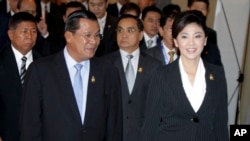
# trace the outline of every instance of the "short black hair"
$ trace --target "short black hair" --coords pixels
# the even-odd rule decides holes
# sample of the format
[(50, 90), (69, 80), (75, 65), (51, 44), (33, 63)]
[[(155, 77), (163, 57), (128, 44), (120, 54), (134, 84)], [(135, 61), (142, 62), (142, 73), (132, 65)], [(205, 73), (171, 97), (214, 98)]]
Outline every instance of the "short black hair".
[(188, 2), (187, 6), (190, 7), (191, 7), (194, 2), (204, 2), (207, 6), (208, 9), (209, 7), (209, 0), (188, 0)]
[(173, 4), (169, 4), (165, 6), (162, 11), (163, 11), (162, 14), (160, 21), (160, 26), (163, 27), (165, 26), (166, 22), (167, 19), (169, 18), (174, 20), (177, 15), (181, 12), (179, 5)]
[(137, 22), (137, 26), (139, 30), (139, 31), (143, 31), (143, 24), (141, 20), (136, 16), (135, 16), (128, 14), (123, 14), (125, 15), (121, 15), (118, 20), (117, 23), (117, 27), (119, 23), (119, 22), (124, 19), (130, 19), (128, 18), (133, 19)]
[(78, 10), (74, 12), (69, 15), (65, 23), (65, 31), (69, 31), (75, 33), (75, 31), (79, 29), (80, 28), (79, 21), (79, 20), (83, 18), (83, 19), (87, 19), (95, 21), (97, 21), (97, 18), (92, 12), (84, 10)]
[(67, 9), (72, 8), (80, 8), (82, 10), (86, 10), (86, 7), (81, 3), (77, 1), (70, 1), (72, 2), (68, 2), (65, 6), (63, 13), (65, 16), (66, 14)]
[(121, 9), (120, 11), (120, 15), (126, 14), (125, 13), (125, 12), (134, 10), (134, 12), (135, 10), (139, 18), (141, 11), (138, 5), (132, 2), (127, 2), (129, 3), (124, 4)]
[(181, 9), (179, 5), (175, 4), (169, 4), (167, 5), (163, 8), (162, 13), (164, 15), (169, 15), (173, 13), (180, 13), (181, 11)]
[(178, 34), (188, 25), (192, 23), (196, 23), (198, 25), (202, 28), (204, 32), (206, 37), (207, 37), (207, 30), (205, 17), (200, 11), (194, 10), (190, 10), (182, 12), (181, 13), (177, 15), (173, 23), (172, 28), (172, 34), (173, 38), (177, 38)]
[(161, 10), (158, 8), (154, 6), (149, 6), (145, 8), (144, 8), (142, 12), (142, 19), (143, 21), (146, 16), (148, 12), (155, 12), (160, 14), (161, 15), (162, 15)]
[(15, 14), (10, 18), (9, 25), (9, 29), (15, 29), (19, 23), (20, 24), (22, 22), (28, 22), (26, 21), (31, 22), (32, 22), (36, 24), (36, 18), (32, 15), (26, 12), (19, 12)]

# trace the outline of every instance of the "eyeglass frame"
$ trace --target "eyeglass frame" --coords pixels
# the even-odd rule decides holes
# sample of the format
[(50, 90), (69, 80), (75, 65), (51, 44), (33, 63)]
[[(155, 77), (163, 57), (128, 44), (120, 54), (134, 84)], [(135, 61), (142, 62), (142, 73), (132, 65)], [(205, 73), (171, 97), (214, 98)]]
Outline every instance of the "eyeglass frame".
[[(99, 33), (98, 33), (94, 35), (91, 34), (87, 32), (83, 33), (79, 33), (71, 31), (69, 32), (73, 32), (71, 33), (79, 35), (81, 36), (85, 39), (90, 40), (91, 38), (91, 37), (95, 40), (100, 40), (99, 41), (103, 39), (103, 34)], [(98, 38), (99, 36), (99, 39)]]

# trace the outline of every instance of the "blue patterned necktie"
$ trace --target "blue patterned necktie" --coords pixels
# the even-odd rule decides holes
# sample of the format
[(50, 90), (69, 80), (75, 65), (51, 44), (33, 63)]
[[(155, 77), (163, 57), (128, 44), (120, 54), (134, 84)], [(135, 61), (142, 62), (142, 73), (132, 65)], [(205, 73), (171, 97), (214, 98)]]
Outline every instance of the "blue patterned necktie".
[(132, 92), (135, 80), (135, 76), (133, 67), (131, 61), (131, 60), (133, 57), (133, 55), (129, 55), (125, 56), (128, 58), (128, 61), (125, 71), (126, 78), (129, 91), (130, 95)]
[(26, 65), (27, 57), (24, 56), (21, 58), (22, 62), (21, 67), (20, 76), (22, 87), (23, 85), (26, 72)]
[(82, 108), (83, 92), (83, 84), (81, 74), (81, 70), (83, 66), (82, 64), (77, 64), (73, 66), (76, 68), (76, 72), (75, 74), (73, 87), (74, 91), (75, 97), (77, 104), (81, 117), (82, 117)]

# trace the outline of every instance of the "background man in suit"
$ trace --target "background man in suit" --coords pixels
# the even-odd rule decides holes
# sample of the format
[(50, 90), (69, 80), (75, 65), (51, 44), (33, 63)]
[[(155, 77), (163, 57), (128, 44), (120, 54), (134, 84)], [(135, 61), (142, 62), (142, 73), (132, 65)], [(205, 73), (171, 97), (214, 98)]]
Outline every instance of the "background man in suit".
[[(208, 16), (209, 10), (209, 0), (188, 0), (188, 4), (187, 5), (189, 10), (197, 10), (201, 12), (202, 12), (202, 14), (206, 17)], [(210, 42), (217, 45), (217, 35), (216, 31), (208, 27), (207, 26), (208, 34), (208, 42)]]
[(36, 45), (34, 46), (34, 50), (38, 51), (40, 54), (44, 55), (48, 55), (50, 54), (49, 49), (50, 48), (48, 38), (49, 36), (48, 27), (46, 23), (45, 19), (41, 18), (37, 16), (37, 8), (36, 1), (34, 0), (18, 0), (17, 7), (17, 12), (27, 12), (31, 14), (35, 17), (36, 17), (37, 21), (37, 27), (39, 32), (38, 33)]
[[(206, 60), (206, 61), (211, 63), (214, 64), (218, 65), (223, 66), (221, 59), (221, 57), (219, 49), (217, 43), (217, 35), (216, 31), (208, 27), (207, 26), (208, 37), (207, 41), (207, 45), (204, 48), (201, 54), (201, 57)], [(204, 17), (205, 22), (206, 20), (206, 18), (209, 12), (209, 0), (188, 0), (188, 9), (191, 10), (196, 10), (200, 11), (203, 15)]]
[(120, 15), (120, 11), (124, 4), (128, 3), (130, 1), (128, 0), (117, 0), (117, 2), (112, 4), (109, 4), (107, 10), (108, 14), (114, 17), (119, 17)]
[(95, 56), (99, 57), (112, 52), (118, 49), (116, 41), (116, 37), (115, 30), (117, 22), (117, 18), (114, 17), (107, 14), (106, 9), (108, 5), (108, 0), (87, 0), (88, 4), (89, 11), (93, 12), (98, 19), (99, 27), (100, 25), (100, 31), (102, 35), (103, 33), (103, 38), (96, 52)]
[[(122, 93), (123, 113), (123, 141), (139, 141), (141, 128), (143, 124), (144, 118), (145, 102), (146, 104), (147, 94), (146, 96), (148, 86), (149, 78), (151, 74), (160, 64), (157, 60), (140, 51), (139, 43), (143, 36), (143, 26), (141, 20), (137, 17), (130, 15), (123, 15), (118, 19), (117, 34), (117, 42), (120, 50), (109, 55), (105, 56), (104, 60), (105, 59), (113, 64), (119, 70), (119, 74), (121, 82)], [(129, 68), (131, 68), (132, 72), (129, 72)]]
[(11, 41), (11, 44), (9, 44), (1, 51), (0, 56), (0, 116), (0, 140), (3, 139), (3, 141), (19, 141), (19, 121), (20, 111), (22, 92), (22, 82), (25, 71), (33, 60), (37, 59), (40, 56), (32, 49), (36, 43), (37, 33), (36, 20), (33, 16), (28, 13), (24, 12), (20, 12), (11, 17), (9, 26), (8, 35)]
[(115, 68), (93, 57), (101, 39), (99, 26), (96, 17), (92, 12), (79, 10), (72, 13), (68, 18), (65, 25), (65, 30), (66, 46), (63, 51), (39, 60), (33, 63), (28, 70), (24, 86), (24, 97), (22, 103), (22, 108), (20, 124), (21, 141), (32, 141), (34, 140), (45, 141), (121, 141), (121, 104), (120, 85), (118, 75)]
[(145, 50), (145, 52), (162, 62), (163, 65), (168, 64), (174, 61), (178, 57), (177, 50), (174, 45), (172, 34), (172, 26), (174, 19), (176, 16), (180, 11), (179, 9), (179, 11), (174, 8), (177, 5), (171, 4), (170, 4), (163, 8), (165, 9), (162, 18), (161, 16), (159, 32), (162, 38), (162, 41), (158, 43), (156, 47), (151, 48), (147, 50)]
[(62, 19), (63, 19), (63, 23), (60, 23), (64, 26), (60, 27), (61, 29), (61, 33), (53, 37), (52, 37), (49, 39), (51, 44), (50, 53), (53, 54), (54, 54), (60, 51), (65, 47), (66, 43), (66, 41), (64, 35), (64, 29), (65, 23), (67, 19), (68, 16), (75, 11), (80, 10), (86, 10), (84, 6), (83, 4), (82, 6), (82, 3), (76, 1), (72, 1), (65, 4), (65, 10), (64, 8)]
[(159, 40), (158, 31), (159, 33), (160, 22), (161, 14), (161, 10), (154, 6), (148, 6), (150, 7), (146, 7), (142, 12), (142, 19), (144, 27), (144, 37), (142, 41), (140, 43), (140, 48), (143, 49), (148, 49), (153, 47), (157, 45), (157, 43)]

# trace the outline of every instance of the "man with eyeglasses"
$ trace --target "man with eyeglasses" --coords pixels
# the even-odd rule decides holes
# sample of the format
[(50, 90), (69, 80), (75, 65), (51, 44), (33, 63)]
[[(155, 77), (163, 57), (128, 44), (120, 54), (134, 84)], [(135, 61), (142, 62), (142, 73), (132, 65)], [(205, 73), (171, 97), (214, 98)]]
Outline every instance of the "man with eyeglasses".
[(116, 38), (115, 30), (117, 22), (117, 18), (109, 15), (106, 11), (106, 10), (108, 6), (108, 0), (87, 0), (89, 11), (93, 12), (97, 18), (99, 23), (100, 29), (101, 34), (103, 34), (103, 40), (101, 41), (99, 46), (96, 52), (95, 56), (99, 57), (110, 53), (115, 51), (118, 49), (115, 38)]
[(138, 17), (126, 14), (120, 17), (118, 21), (117, 30), (117, 41), (119, 48), (119, 50), (104, 57), (103, 56), (103, 60), (107, 61), (113, 64), (118, 69), (121, 83), (122, 94), (123, 128), (123, 141), (140, 141), (140, 132), (143, 124), (144, 118), (144, 113), (146, 105), (148, 85), (151, 74), (161, 63), (141, 51), (140, 52), (139, 43), (143, 37), (143, 25), (141, 21)]
[(33, 63), (29, 68), (25, 78), (20, 124), (21, 141), (105, 141), (121, 141), (121, 129), (122, 125), (121, 108), (121, 100), (120, 85), (118, 73), (113, 66), (105, 63), (101, 60), (93, 57), (101, 39), (99, 26), (95, 15), (88, 11), (79, 10), (70, 14), (65, 23), (65, 31), (66, 45), (64, 49), (56, 54), (43, 58)]

